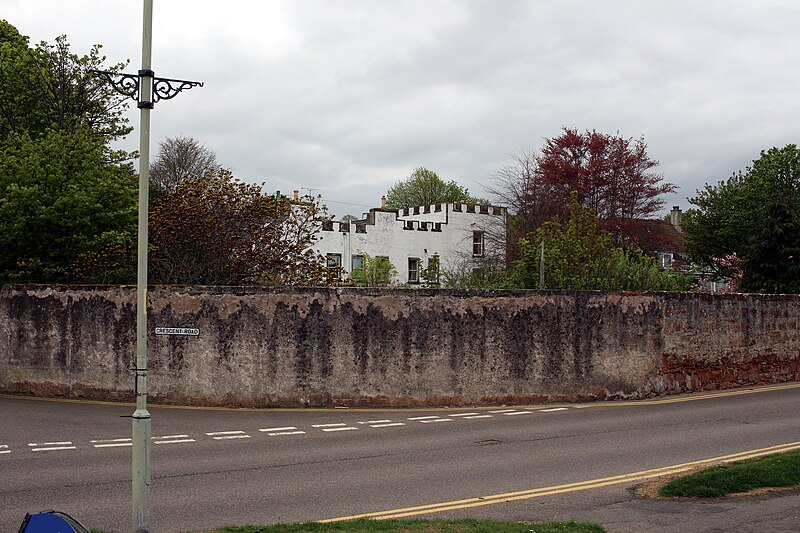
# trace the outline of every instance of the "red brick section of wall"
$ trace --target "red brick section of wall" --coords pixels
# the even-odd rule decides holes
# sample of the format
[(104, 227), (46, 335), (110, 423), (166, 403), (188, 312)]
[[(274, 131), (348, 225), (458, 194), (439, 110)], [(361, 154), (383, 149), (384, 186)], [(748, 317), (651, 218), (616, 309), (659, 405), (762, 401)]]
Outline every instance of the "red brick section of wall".
[[(719, 296), (678, 293), (613, 293), (587, 292), (225, 288), (152, 288), (149, 292), (149, 389), (151, 401), (221, 405), (277, 406), (318, 405), (449, 405), (627, 398), (796, 380), (800, 378), (800, 298), (792, 296), (729, 295)], [(131, 400), (135, 351), (135, 290), (116, 287), (40, 287), (4, 286), (0, 294), (0, 391), (53, 396)], [(198, 337), (155, 335), (156, 327), (198, 328)]]
[(659, 375), (654, 377), (646, 390), (663, 393), (711, 390), (779, 382), (800, 380), (800, 297), (783, 295), (738, 295), (670, 294), (664, 313), (664, 338), (669, 340), (662, 353)]

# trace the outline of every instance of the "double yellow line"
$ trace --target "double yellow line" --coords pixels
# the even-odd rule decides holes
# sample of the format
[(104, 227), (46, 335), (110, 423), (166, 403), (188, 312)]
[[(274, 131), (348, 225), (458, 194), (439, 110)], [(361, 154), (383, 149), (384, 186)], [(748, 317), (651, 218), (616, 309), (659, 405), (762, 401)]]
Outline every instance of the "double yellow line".
[(800, 449), (800, 441), (778, 445), (663, 467), (620, 475), (567, 484), (508, 493), (498, 494), (412, 507), (326, 519), (319, 522), (333, 522), (363, 518), (369, 518), (381, 520), (402, 518), (426, 514), (491, 505), (564, 493), (573, 492), (632, 482), (684, 472), (699, 467), (748, 459), (783, 452)]

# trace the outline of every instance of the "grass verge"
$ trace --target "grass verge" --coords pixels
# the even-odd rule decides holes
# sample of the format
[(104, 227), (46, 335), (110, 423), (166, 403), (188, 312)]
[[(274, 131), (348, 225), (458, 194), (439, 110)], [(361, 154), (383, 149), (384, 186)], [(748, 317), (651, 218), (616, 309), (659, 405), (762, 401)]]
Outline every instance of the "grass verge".
[(800, 450), (717, 466), (672, 481), (659, 489), (659, 495), (667, 497), (688, 497), (707, 498), (720, 497), (730, 494), (747, 492), (761, 488), (770, 488), (789, 487), (800, 485)]
[(331, 533), (412, 533), (416, 532), (433, 533), (531, 533), (602, 533), (606, 530), (597, 524), (570, 522), (523, 523), (517, 522), (500, 522), (484, 520), (388, 520), (382, 521), (366, 519), (329, 523), (310, 522), (290, 524), (280, 524), (264, 526), (228, 526), (208, 533), (314, 533), (318, 532)]

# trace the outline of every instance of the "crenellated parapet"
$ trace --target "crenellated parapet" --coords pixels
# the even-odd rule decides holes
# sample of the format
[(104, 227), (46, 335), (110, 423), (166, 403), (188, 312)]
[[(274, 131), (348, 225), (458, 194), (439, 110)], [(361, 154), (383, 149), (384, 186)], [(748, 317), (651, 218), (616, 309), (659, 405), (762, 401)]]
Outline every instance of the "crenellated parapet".
[(392, 226), (398, 230), (411, 231), (421, 231), (442, 232), (443, 228), (454, 222), (454, 217), (461, 218), (472, 215), (479, 216), (500, 217), (504, 219), (507, 212), (505, 207), (454, 202), (456, 203), (442, 203), (398, 209), (376, 208), (370, 209), (363, 219), (347, 222), (328, 220), (321, 221), (321, 228), (322, 232), (359, 233), (368, 233), (370, 228), (378, 224)]
[(449, 207), (452, 212), (460, 212), (501, 216), (505, 215), (507, 209), (504, 207), (481, 204), (470, 204), (458, 202), (451, 203), (453, 204), (442, 203), (404, 208), (398, 211), (398, 216), (401, 217), (415, 216), (434, 213), (446, 212)]

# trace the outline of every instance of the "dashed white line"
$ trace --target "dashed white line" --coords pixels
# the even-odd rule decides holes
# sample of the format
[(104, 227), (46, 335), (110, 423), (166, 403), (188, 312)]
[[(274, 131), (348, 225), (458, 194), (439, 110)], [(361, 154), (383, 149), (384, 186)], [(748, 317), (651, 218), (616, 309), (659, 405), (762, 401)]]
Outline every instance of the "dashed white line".
[(396, 423), (391, 423), (373, 424), (369, 426), (373, 428), (393, 427), (398, 426), (403, 426), (407, 424), (400, 422), (394, 422)]
[(257, 431), (264, 432), (281, 432), (286, 431), (295, 430), (298, 428), (294, 426), (289, 426), (287, 427), (265, 428), (260, 429)]
[(436, 416), (428, 416), (410, 417), (406, 420), (417, 421), (432, 419), (436, 419), (440, 418), (438, 415)]
[(285, 431), (287, 432), (282, 432), (266, 433), (270, 436), (282, 436), (295, 435), (304, 434), (307, 432), (303, 431)]
[(233, 431), (226, 431), (210, 432), (206, 432), (206, 435), (211, 436), (215, 440), (221, 440), (242, 439), (251, 438), (251, 436), (243, 431), (239, 430)]
[(540, 412), (551, 412), (569, 410), (565, 407), (561, 407), (557, 408), (553, 408), (543, 409), (539, 409)]
[(352, 430), (356, 430), (359, 428), (350, 426), (351, 427), (331, 427), (323, 429), (322, 430), (322, 431), (327, 432), (348, 431)]
[(478, 413), (472, 412), (474, 413), (465, 413), (451, 414), (447, 416), (454, 417), (465, 417), (472, 416), (480, 414)]
[(363, 425), (366, 424), (382, 424), (389, 423), (392, 421), (388, 419), (382, 419), (384, 420), (380, 420), (360, 421), (356, 423), (361, 424)]
[(502, 413), (506, 416), (522, 415), (531, 414), (535, 414), (531, 411), (516, 411), (512, 412), (508, 412)]
[(331, 423), (327, 424), (320, 424), (312, 425), (312, 427), (317, 428), (322, 428), (339, 427), (346, 426), (346, 424), (344, 423)]
[(170, 436), (151, 437), (155, 444), (172, 444), (183, 443), (196, 442), (196, 439), (191, 438), (187, 435), (168, 435)]
[(437, 419), (424, 420), (420, 420), (420, 423), (429, 423), (446, 422), (450, 422), (454, 421), (453, 419), (445, 418), (435, 418)]
[(517, 410), (515, 409), (504, 409), (502, 410), (490, 410), (489, 413), (498, 414), (512, 412)]
[(29, 443), (28, 446), (31, 447), (31, 451), (54, 451), (65, 450), (78, 449), (72, 443), (71, 441), (61, 441), (59, 442), (37, 443)]
[(7, 454), (11, 453), (11, 450), (10, 450), (8, 445), (0, 445), (0, 454)]
[(96, 448), (124, 447), (132, 446), (132, 438), (119, 438), (117, 439), (111, 439), (91, 440), (90, 443)]
[(467, 416), (463, 418), (468, 419), (476, 419), (489, 418), (493, 417), (493, 415), (487, 414), (483, 414), (485, 415)]

